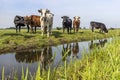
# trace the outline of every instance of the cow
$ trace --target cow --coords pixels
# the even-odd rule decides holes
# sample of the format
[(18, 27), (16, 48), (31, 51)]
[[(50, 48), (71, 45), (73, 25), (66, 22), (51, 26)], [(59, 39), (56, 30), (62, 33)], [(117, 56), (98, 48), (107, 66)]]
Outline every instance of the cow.
[(33, 15), (29, 16), (30, 25), (32, 33), (33, 31), (34, 33), (33, 28), (34, 26), (35, 29), (35, 34), (36, 32), (36, 27), (41, 27), (40, 20), (40, 16), (36, 15)]
[(63, 34), (65, 29), (66, 28), (67, 28), (67, 32), (68, 34), (71, 33), (72, 25), (72, 20), (67, 16), (62, 16), (61, 18), (63, 19), (62, 23), (63, 29)]
[(50, 34), (49, 29), (49, 23), (47, 19), (49, 19), (47, 15), (49, 12), (50, 14), (50, 10), (46, 9), (41, 9), (37, 11), (40, 13), (41, 13), (41, 18), (40, 19), (41, 25), (41, 29), (42, 35), (43, 37), (45, 27), (47, 27), (47, 35), (49, 38), (49, 32)]
[[(25, 23), (26, 22), (30, 25), (31, 31), (31, 32), (35, 32), (36, 34), (36, 29), (37, 27), (41, 27), (41, 23), (40, 20), (41, 16), (36, 15), (33, 15), (29, 16), (28, 18), (28, 15), (25, 19)], [(46, 33), (46, 29), (45, 27), (44, 33)], [(33, 29), (34, 27), (34, 31)]]
[(108, 33), (108, 31), (104, 23), (92, 21), (91, 20), (90, 24), (92, 28), (92, 32), (94, 32), (94, 28), (99, 29), (100, 29), (100, 33), (101, 32), (105, 31), (103, 32)]
[(74, 34), (76, 32), (78, 32), (80, 25), (80, 17), (78, 16), (72, 17), (74, 18), (73, 23)]
[(28, 23), (24, 20), (26, 20), (26, 17), (21, 17), (23, 16), (16, 15), (14, 19), (14, 23), (16, 28), (16, 34), (18, 31), (18, 29), (20, 33), (21, 27), (22, 26), (27, 26), (28, 30), (29, 33), (29, 23)]
[(47, 31), (47, 36), (50, 37), (48, 36), (52, 35), (52, 30), (51, 32), (53, 25), (53, 18), (54, 14), (50, 13), (47, 13), (46, 15), (47, 17), (47, 21), (46, 19), (47, 23), (46, 21)]

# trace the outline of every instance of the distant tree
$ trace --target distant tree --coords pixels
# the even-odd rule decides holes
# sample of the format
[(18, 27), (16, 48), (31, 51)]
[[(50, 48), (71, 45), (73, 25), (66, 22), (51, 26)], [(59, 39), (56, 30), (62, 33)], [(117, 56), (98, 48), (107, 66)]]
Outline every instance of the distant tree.
[(83, 27), (83, 29), (86, 29), (86, 27)]
[(116, 28), (111, 28), (113, 27), (109, 28), (109, 30), (114, 30)]
[(61, 30), (63, 28), (60, 27), (56, 27), (57, 30)]
[(8, 29), (15, 29), (15, 27), (8, 27), (10, 28), (5, 28)]

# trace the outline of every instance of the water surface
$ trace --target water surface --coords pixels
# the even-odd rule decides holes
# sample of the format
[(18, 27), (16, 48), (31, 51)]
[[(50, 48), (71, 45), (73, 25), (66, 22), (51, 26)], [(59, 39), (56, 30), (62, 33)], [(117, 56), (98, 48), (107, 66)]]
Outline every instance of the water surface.
[[(97, 40), (92, 41), (76, 42), (65, 44), (60, 45), (56, 46), (48, 46), (44, 48), (38, 49), (29, 50), (25, 51), (22, 51), (10, 53), (4, 53), (0, 54), (0, 76), (2, 73), (2, 68), (4, 65), (5, 71), (5, 76), (8, 77), (8, 76), (14, 74), (12, 73), (17, 71), (17, 74), (20, 75), (22, 70), (21, 71), (22, 65), (25, 71), (27, 66), (29, 69), (29, 73), (30, 71), (32, 75), (34, 75), (37, 69), (38, 65), (39, 64), (42, 70), (43, 69), (48, 70), (49, 65), (51, 69), (55, 68), (56, 66), (61, 65), (61, 66), (65, 64), (64, 63), (65, 59), (68, 63), (72, 60), (73, 61), (77, 59), (81, 59), (82, 57), (82, 55), (83, 53), (90, 54), (88, 53), (96, 47), (104, 47), (106, 43), (112, 40), (111, 38), (107, 39)], [(65, 54), (66, 51), (68, 51), (68, 52), (67, 56), (63, 59), (62, 58)], [(1, 75), (0, 78), (1, 80)]]

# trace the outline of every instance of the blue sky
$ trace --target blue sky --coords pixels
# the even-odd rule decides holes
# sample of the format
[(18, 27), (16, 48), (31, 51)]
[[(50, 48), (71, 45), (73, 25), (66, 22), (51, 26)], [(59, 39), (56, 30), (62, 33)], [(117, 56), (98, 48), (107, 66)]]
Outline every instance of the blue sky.
[(40, 13), (38, 13), (38, 9), (46, 9), (46, 8), (50, 10), (54, 15), (54, 27), (61, 26), (62, 26), (61, 22), (62, 22), (61, 16), (66, 15), (70, 17), (73, 21), (73, 17), (76, 16), (80, 16), (81, 18), (81, 27), (85, 27), (89, 28), (90, 27), (89, 23), (91, 22), (89, 21), (96, 21), (105, 23), (108, 28), (113, 27), (120, 27), (120, 0), (1, 0), (0, 3), (0, 28), (11, 27), (9, 26), (14, 26), (13, 20), (14, 20), (15, 15), (19, 15), (23, 16), (30, 15), (40, 15)]

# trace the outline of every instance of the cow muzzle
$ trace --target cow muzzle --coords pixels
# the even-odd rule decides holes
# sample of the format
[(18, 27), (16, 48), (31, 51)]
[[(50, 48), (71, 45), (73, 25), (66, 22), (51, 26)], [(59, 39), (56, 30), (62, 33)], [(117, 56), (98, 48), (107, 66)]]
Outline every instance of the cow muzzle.
[(47, 20), (47, 18), (46, 17), (42, 17), (42, 21), (46, 22)]

